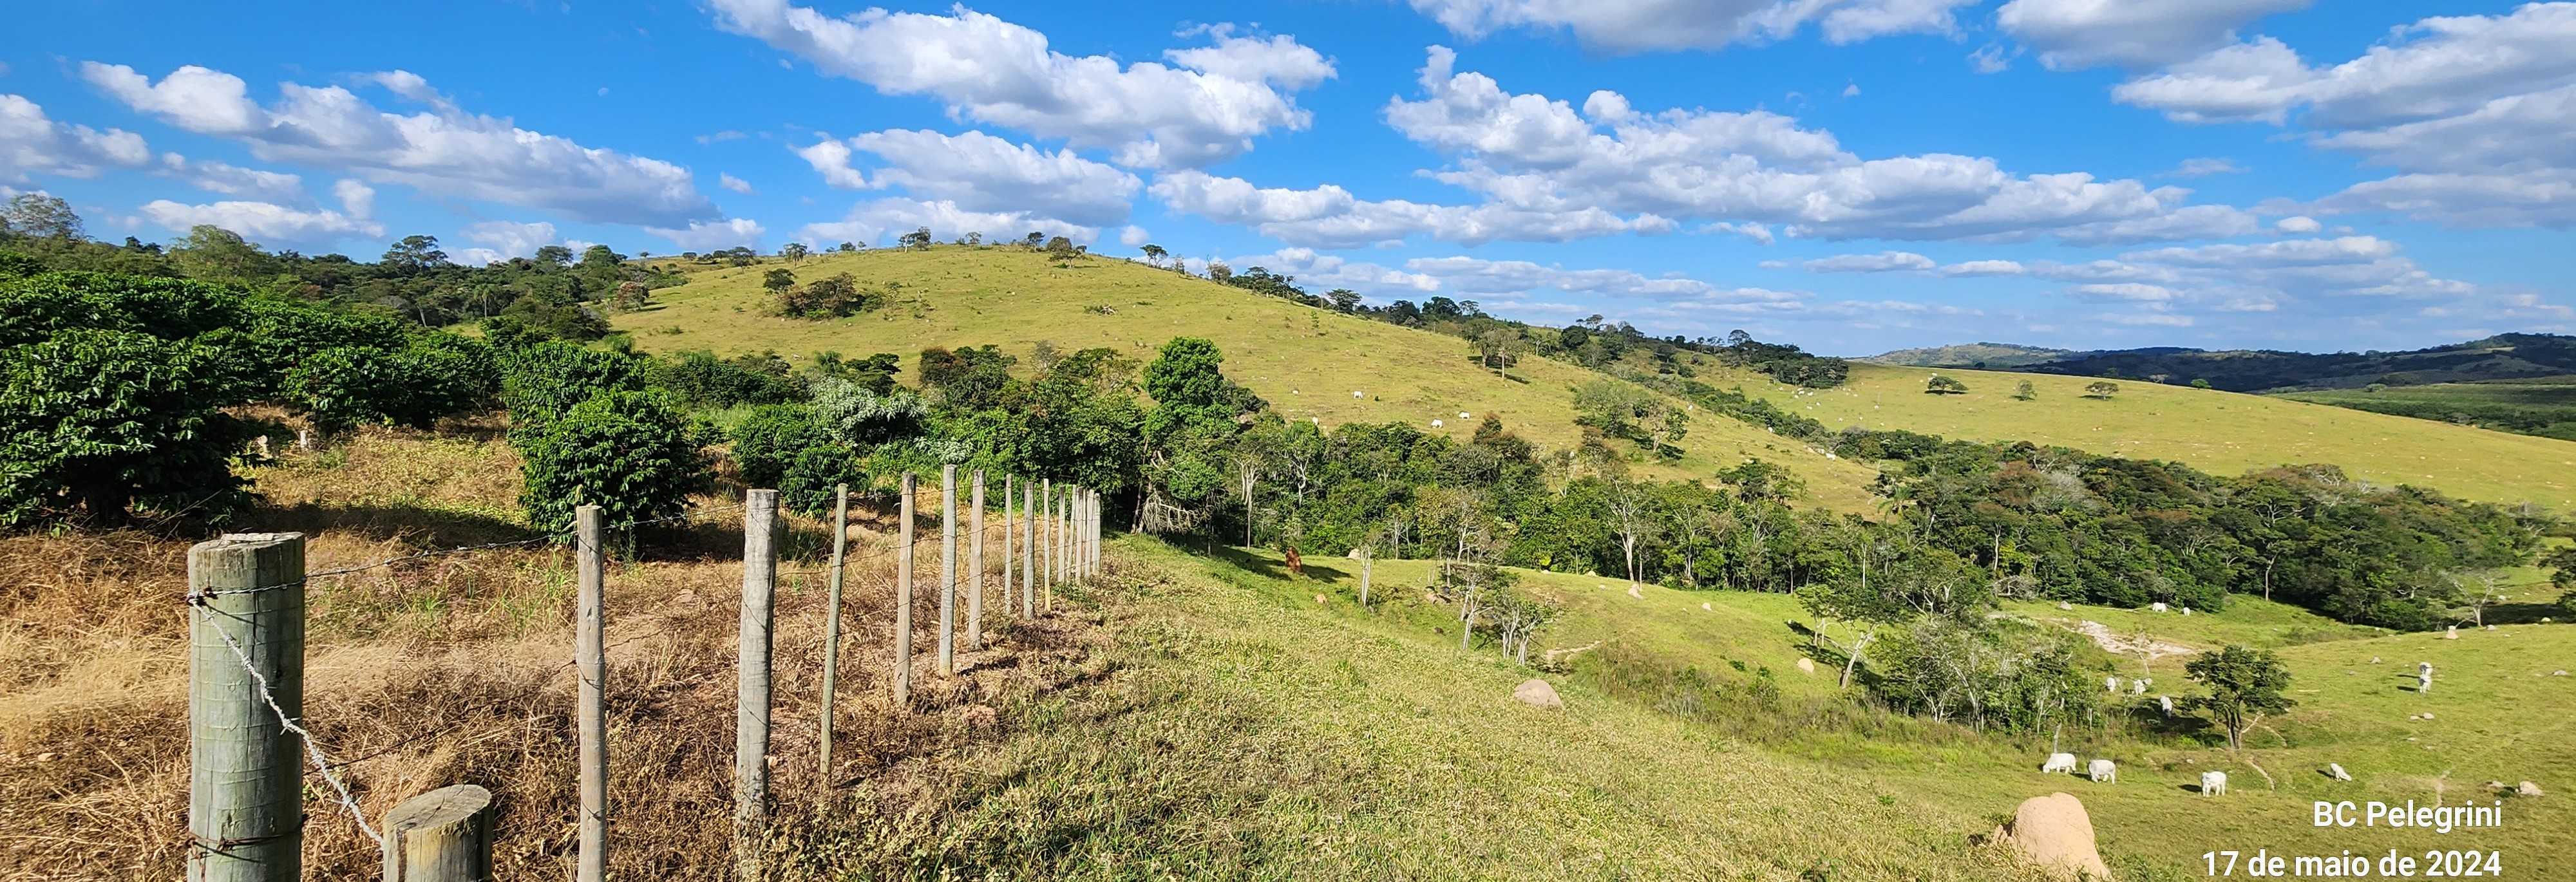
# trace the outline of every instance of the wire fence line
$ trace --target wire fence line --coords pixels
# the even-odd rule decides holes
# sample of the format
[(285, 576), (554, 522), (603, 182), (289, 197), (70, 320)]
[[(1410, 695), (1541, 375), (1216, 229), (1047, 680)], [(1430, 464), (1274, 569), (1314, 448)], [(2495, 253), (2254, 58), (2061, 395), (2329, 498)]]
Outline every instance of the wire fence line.
[[(617, 560), (610, 555), (605, 542), (581, 543), (582, 531), (577, 527), (519, 539), (421, 551), (350, 566), (306, 572), (299, 577), (277, 583), (223, 588), (196, 588), (195, 557), (191, 555), (191, 590), (182, 597), (196, 619), (217, 635), (249, 678), (252, 695), (236, 695), (236, 699), (253, 699), (274, 718), (282, 731), (295, 736), (313, 770), (302, 777), (319, 776), (329, 785), (333, 797), (368, 839), (390, 854), (386, 834), (372, 825), (342, 775), (351, 765), (385, 756), (434, 733), (420, 733), (357, 759), (335, 762), (296, 714), (289, 714), (278, 697), (270, 678), (219, 618), (235, 620), (247, 635), (261, 617), (277, 610), (226, 610), (214, 602), (222, 598), (303, 586), (318, 579), (355, 574), (413, 562), (478, 552), (576, 540), (577, 552), (597, 561), (603, 572), (611, 562), (631, 565), (642, 562)], [(770, 570), (771, 578), (826, 576), (927, 546), (935, 546), (999, 532), (1005, 542), (1002, 558), (1006, 568), (1011, 558), (1013, 540), (1032, 545), (1041, 538), (1036, 533), (1050, 531), (1048, 555), (1064, 554), (1063, 543), (1083, 541), (1075, 535), (1078, 517), (1069, 502), (1063, 509), (1052, 505), (1043, 514), (1015, 507), (1005, 498), (999, 523), (979, 522), (977, 529), (935, 531), (907, 544), (890, 544), (857, 554), (840, 553), (835, 566), (785, 571)], [(709, 517), (748, 509), (747, 502), (695, 508), (672, 515), (599, 526), (598, 530), (620, 530)], [(979, 596), (996, 567), (986, 565), (979, 571), (959, 572), (944, 570), (940, 578), (954, 589), (970, 582)], [(208, 841), (191, 818), (191, 845), (209, 854), (232, 857), (225, 848), (255, 840), (227, 839)], [(294, 668), (280, 667), (281, 676), (292, 674), (297, 683), (292, 697), (301, 704), (300, 639)], [(1049, 585), (1078, 578), (1071, 570), (1059, 573), (1051, 566), (1045, 579)], [(578, 657), (543, 670), (543, 676), (584, 662)], [(1014, 587), (1007, 578), (1001, 586), (1007, 610)], [(654, 635), (634, 635), (614, 645), (622, 646)], [(293, 613), (298, 619), (298, 634), (303, 613), (299, 606)], [(605, 657), (607, 647), (600, 647), (593, 660)], [(1038, 581), (1034, 570), (1022, 578)], [(1015, 549), (1025, 555), (1030, 549)]]

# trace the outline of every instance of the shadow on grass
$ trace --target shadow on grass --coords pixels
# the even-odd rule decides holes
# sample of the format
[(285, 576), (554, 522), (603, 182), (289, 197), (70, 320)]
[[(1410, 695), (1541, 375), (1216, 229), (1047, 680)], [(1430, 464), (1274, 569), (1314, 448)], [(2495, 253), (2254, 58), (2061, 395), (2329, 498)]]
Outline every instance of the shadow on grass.
[(487, 515), (462, 511), (378, 505), (323, 505), (300, 503), (289, 506), (262, 509), (246, 518), (240, 527), (265, 531), (284, 531), (348, 533), (379, 541), (401, 539), (425, 545), (449, 547), (531, 539), (541, 534), (524, 526)]

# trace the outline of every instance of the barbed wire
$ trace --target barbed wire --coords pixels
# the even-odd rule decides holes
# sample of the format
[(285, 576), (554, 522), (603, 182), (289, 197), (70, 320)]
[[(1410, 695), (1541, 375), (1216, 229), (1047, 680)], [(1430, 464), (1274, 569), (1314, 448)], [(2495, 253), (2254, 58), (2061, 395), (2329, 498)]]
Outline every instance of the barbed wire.
[(283, 728), (296, 734), (319, 772), (336, 792), (340, 803), (350, 814), (364, 834), (381, 848), (385, 840), (368, 822), (364, 812), (356, 802), (345, 782), (332, 771), (332, 765), (309, 731), (295, 721), (276, 700), (266, 677), (252, 661), (245, 650), (221, 624), (213, 621), (211, 609), (201, 600), (191, 600), (198, 615), (205, 618), (253, 680), (260, 698), (274, 714)]
[[(274, 584), (240, 588), (191, 591), (184, 597), (192, 603), (215, 597), (258, 593), (305, 585), (317, 579), (352, 574), (413, 561), (472, 552), (558, 542), (574, 537), (578, 531), (566, 529), (527, 538), (423, 551), (335, 569), (308, 572), (298, 579)], [(603, 525), (602, 530), (629, 529), (691, 519), (739, 510), (745, 506), (742, 502), (709, 508), (694, 508), (678, 514), (656, 518), (631, 520), (612, 525)]]

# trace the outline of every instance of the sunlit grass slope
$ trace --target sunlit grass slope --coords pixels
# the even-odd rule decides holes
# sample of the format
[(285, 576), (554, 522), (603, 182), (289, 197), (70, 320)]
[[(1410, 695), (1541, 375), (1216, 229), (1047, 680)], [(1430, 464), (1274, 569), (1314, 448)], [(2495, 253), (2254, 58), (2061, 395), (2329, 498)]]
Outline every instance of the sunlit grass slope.
[[(1314, 419), (1328, 427), (1348, 422), (1405, 422), (1464, 439), (1487, 412), (1499, 414), (1510, 429), (1547, 449), (1567, 449), (1579, 439), (1570, 389), (1602, 375), (1546, 359), (1524, 358), (1507, 379), (1477, 365), (1464, 340), (1345, 316), (1121, 260), (1086, 257), (1060, 267), (1046, 255), (1021, 249), (944, 246), (927, 251), (881, 251), (697, 271), (686, 285), (655, 291), (656, 307), (615, 319), (647, 351), (708, 348), (724, 354), (772, 349), (797, 362), (826, 349), (857, 357), (880, 351), (901, 354), (908, 372), (923, 347), (997, 344), (1030, 367), (1028, 356), (1041, 340), (1064, 352), (1105, 346), (1143, 362), (1173, 336), (1203, 336), (1221, 346), (1227, 375), (1250, 387), (1290, 420)], [(1864, 465), (1825, 459), (1798, 443), (1732, 419), (1702, 416), (1680, 443), (1688, 453), (1677, 462), (1640, 464), (1644, 475), (1703, 479), (1752, 455), (1790, 466), (1808, 481), (1816, 502), (1842, 511), (1870, 512), (1866, 486), (1875, 473)], [(802, 321), (768, 315), (762, 275), (783, 265), (808, 281), (847, 271), (865, 287), (897, 283), (897, 302), (889, 308), (839, 321)]]
[[(2576, 859), (2576, 808), (2557, 794), (2576, 789), (2576, 762), (2560, 746), (2576, 735), (2576, 678), (2553, 675), (2576, 662), (2576, 625), (2521, 622), (2445, 640), (2431, 634), (2391, 635), (2337, 623), (2289, 606), (2238, 597), (2224, 612), (2193, 615), (2034, 603), (2011, 603), (2006, 613), (2058, 628), (2099, 621), (2123, 637), (2143, 636), (2197, 650), (2237, 643), (2277, 650), (2293, 671), (2294, 709), (2258, 727), (2241, 753), (2210, 745), (2198, 721), (2187, 716), (2157, 738), (2110, 736), (2088, 726), (2068, 726), (2062, 749), (2119, 763), (2120, 781), (2104, 784), (2037, 772), (2049, 738), (1984, 736), (1919, 721), (1858, 726), (1796, 702), (1821, 700), (1836, 689), (1830, 664), (1805, 674), (1794, 667), (1807, 639), (1790, 626), (1809, 619), (1786, 595), (1641, 587), (1633, 597), (1622, 580), (1522, 571), (1522, 587), (1565, 606), (1564, 616), (1537, 644), (1534, 661), (1550, 649), (1591, 647), (1572, 664), (1577, 673), (1614, 654), (1618, 666), (1692, 667), (1713, 678), (1741, 682), (1767, 668), (1792, 704), (1784, 714), (1822, 722), (1728, 748), (1745, 762), (1782, 770), (1824, 760), (1852, 787), (1968, 817), (2007, 811), (2022, 798), (2063, 789), (2084, 799), (2114, 867), (2159, 878), (2197, 878), (2200, 853), (2218, 848), (2320, 854), (2439, 848), (2503, 849), (2509, 866), (2532, 874)], [(1231, 550), (1226, 561), (1201, 563), (1205, 571), (1274, 606), (1303, 607), (1373, 633), (1393, 633), (1437, 651), (1456, 654), (1454, 609), (1423, 596), (1433, 565), (1418, 561), (1379, 561), (1374, 568), (1372, 608), (1356, 605), (1357, 562), (1309, 557), (1305, 577), (1291, 579), (1268, 552)], [(2316, 829), (2309, 821), (2313, 800), (2479, 802), (2500, 798), (2483, 785), (2535, 781), (2550, 796), (2508, 797), (2505, 829), (2443, 836), (2421, 831)], [(2153, 716), (2152, 695), (2192, 695), (2181, 654), (2154, 660), (2150, 698), (2121, 699), (2124, 709)], [(2209, 768), (2229, 772), (2233, 795), (2206, 801), (2192, 789)], [(2106, 675), (2141, 676), (2140, 658), (2097, 655)], [(1690, 706), (1678, 697), (1647, 692), (1623, 700), (1668, 711)], [(2416, 695), (2412, 675), (2419, 660), (2436, 665), (2436, 689)], [(1622, 680), (1617, 671), (1573, 678), (1570, 694), (1588, 698), (1586, 682)], [(2356, 780), (2339, 782), (2323, 773), (2328, 763), (2342, 764)], [(1702, 750), (1710, 734), (1676, 742), (1676, 752)], [(1495, 655), (1481, 640), (1470, 662)]]
[[(2474, 500), (2510, 504), (2528, 501), (2560, 511), (2576, 510), (2576, 443), (2286, 400), (2129, 380), (2107, 401), (2082, 397), (2093, 378), (1854, 364), (1848, 385), (1828, 390), (1798, 390), (1747, 372), (1714, 371), (1707, 381), (1720, 386), (1735, 384), (1834, 428), (1902, 429), (1964, 439), (2032, 441), (2127, 457), (2174, 460), (2214, 473), (2235, 474), (2286, 464), (2329, 463), (2354, 477), (2382, 484), (2411, 484)], [(1925, 395), (1924, 382), (1935, 372), (1964, 381), (1970, 390), (1962, 395)], [(2038, 394), (2034, 401), (2014, 400), (2014, 389), (2027, 380)]]

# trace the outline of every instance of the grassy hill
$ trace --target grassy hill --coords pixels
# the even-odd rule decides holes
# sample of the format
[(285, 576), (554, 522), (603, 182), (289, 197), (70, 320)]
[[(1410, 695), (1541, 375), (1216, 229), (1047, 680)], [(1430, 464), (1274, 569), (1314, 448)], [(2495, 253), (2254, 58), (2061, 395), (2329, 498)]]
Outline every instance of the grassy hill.
[(2007, 344), (1981, 342), (1977, 343), (1896, 350), (1865, 358), (1859, 361), (1898, 366), (1939, 367), (1964, 367), (2006, 369), (2045, 363), (2078, 354), (2074, 350)]
[[(1602, 375), (1546, 359), (1526, 358), (1505, 377), (1477, 365), (1464, 340), (1307, 307), (1123, 260), (1087, 258), (1060, 263), (1044, 254), (1015, 248), (941, 247), (926, 251), (880, 251), (812, 257), (790, 267), (803, 280), (849, 272), (862, 286), (897, 285), (894, 306), (839, 321), (805, 321), (769, 315), (761, 276), (784, 262), (696, 270), (686, 285), (655, 291), (655, 306), (615, 318), (646, 351), (707, 349), (726, 354), (774, 349), (794, 362), (828, 349), (855, 356), (885, 351), (902, 355), (909, 378), (923, 347), (995, 344), (1021, 359), (1024, 370), (1041, 340), (1064, 352), (1106, 346), (1142, 362), (1175, 335), (1206, 336), (1223, 349), (1226, 375), (1250, 387), (1289, 420), (1313, 419), (1328, 427), (1349, 422), (1403, 422), (1465, 438), (1486, 413), (1499, 414), (1509, 428), (1547, 449), (1567, 449), (1579, 439), (1570, 389)], [(1817, 503), (1842, 511), (1869, 512), (1869, 467), (1825, 458), (1746, 423), (1711, 416), (1691, 424), (1680, 461), (1639, 463), (1648, 476), (1701, 479), (1753, 456), (1787, 465), (1807, 480)]]
[(2496, 430), (2576, 441), (2576, 374), (2547, 377), (2409, 386), (2372, 386), (2366, 388), (2287, 393), (2282, 397), (2379, 413), (2468, 424)]
[[(2178, 461), (2213, 473), (2234, 474), (2286, 464), (2327, 463), (2341, 466), (2350, 476), (2383, 484), (2412, 484), (2469, 499), (2508, 504), (2528, 501), (2560, 511), (2576, 510), (2576, 442), (2511, 434), (2270, 397), (2119, 380), (2120, 392), (2108, 401), (2082, 397), (2094, 378), (1944, 369), (1937, 372), (1967, 383), (1966, 394), (1935, 396), (1922, 391), (1933, 369), (1854, 364), (1846, 386), (1813, 391), (1777, 384), (1750, 372), (1709, 371), (1708, 382), (1722, 386), (1733, 384), (1828, 425), (1907, 430), (1976, 440), (2025, 440), (2120, 456)], [(2038, 398), (2025, 402), (2011, 397), (2018, 382), (2032, 383)]]
[[(2340, 624), (2288, 606), (2237, 597), (2225, 612), (2192, 615), (2016, 602), (2005, 613), (2071, 631), (2087, 621), (2198, 651), (2233, 643), (2276, 649), (2292, 671), (2295, 708), (2254, 730), (2243, 753), (2209, 745), (2189, 723), (2152, 737), (2115, 736), (2070, 726), (2063, 749), (2120, 763), (2121, 781), (2106, 785), (2038, 772), (2047, 737), (2022, 742), (1908, 718), (1875, 717), (1832, 702), (1835, 670), (1796, 668), (1805, 639), (1789, 626), (1808, 617), (1785, 595), (1641, 587), (1632, 597), (1623, 581), (1519, 570), (1525, 588), (1566, 607), (1537, 650), (1585, 647), (1558, 682), (1573, 707), (1618, 700), (1705, 724), (1692, 728), (1726, 735), (1732, 754), (1779, 771), (1823, 762), (1846, 783), (1938, 817), (1977, 817), (2007, 811), (2022, 798), (2062, 789), (2084, 799), (2107, 856), (2124, 878), (2199, 878), (2201, 852), (2239, 847), (2302, 855), (2440, 848), (2504, 849), (2509, 864), (2532, 871), (2576, 856), (2576, 808), (2553, 795), (2576, 782), (2576, 762), (2554, 747), (2576, 734), (2576, 720), (2558, 711), (2576, 698), (2576, 679), (2551, 675), (2576, 657), (2576, 625), (2519, 623), (2444, 640), (2433, 634), (2395, 634)], [(1237, 551), (1231, 561), (1199, 563), (1209, 575), (1331, 625), (1303, 624), (1302, 633), (1331, 635), (1346, 627), (1374, 633), (1393, 625), (1424, 650), (1454, 652), (1454, 609), (1421, 596), (1433, 570), (1429, 562), (1380, 561), (1374, 571), (1375, 609), (1355, 605), (1356, 566), (1349, 561), (1308, 559), (1305, 578), (1291, 581), (1267, 552)], [(2418, 831), (2316, 829), (2308, 818), (2314, 800), (2488, 801), (2488, 780), (2536, 781), (2553, 797), (2506, 800), (2506, 828), (2445, 836)], [(1757, 678), (1776, 682), (1784, 703), (1773, 710), (1710, 710)], [(2154, 661), (2155, 694), (2192, 694), (2177, 654)], [(2235, 794), (2214, 803), (2193, 793), (2201, 770), (2227, 770)], [(2126, 678), (2142, 674), (2137, 655), (2100, 653), (2095, 663)], [(2434, 692), (2413, 693), (2415, 662), (2437, 666)], [(1897, 833), (1886, 848), (1899, 854), (1920, 846), (1919, 834)], [(2323, 773), (2327, 763), (2341, 763), (2356, 780), (2339, 782)]]

